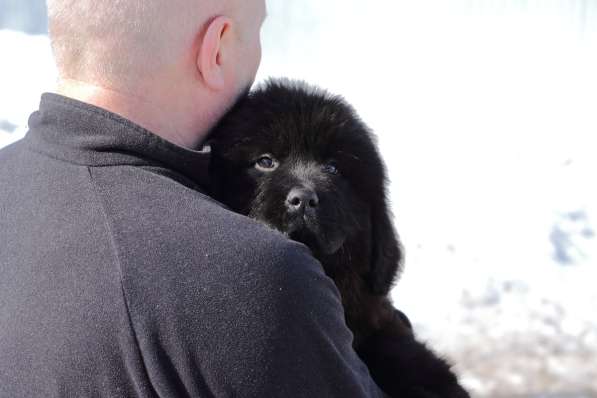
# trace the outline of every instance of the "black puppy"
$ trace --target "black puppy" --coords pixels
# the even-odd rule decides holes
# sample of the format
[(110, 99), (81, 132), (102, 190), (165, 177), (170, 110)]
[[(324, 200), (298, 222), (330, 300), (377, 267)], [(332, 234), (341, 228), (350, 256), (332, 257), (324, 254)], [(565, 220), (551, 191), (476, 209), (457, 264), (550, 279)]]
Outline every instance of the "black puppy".
[(273, 80), (242, 98), (210, 135), (212, 150), (211, 172), (214, 196), (235, 211), (261, 221), (308, 246), (338, 287), (341, 294), (347, 323), (354, 335), (354, 348), (369, 368), (373, 378), (389, 396), (404, 398), (460, 398), (469, 396), (459, 385), (448, 364), (415, 340), (408, 318), (392, 306), (388, 294), (401, 268), (402, 250), (389, 215), (385, 189), (386, 181), (384, 166), (368, 128), (345, 101), (316, 88), (301, 83), (284, 80)]

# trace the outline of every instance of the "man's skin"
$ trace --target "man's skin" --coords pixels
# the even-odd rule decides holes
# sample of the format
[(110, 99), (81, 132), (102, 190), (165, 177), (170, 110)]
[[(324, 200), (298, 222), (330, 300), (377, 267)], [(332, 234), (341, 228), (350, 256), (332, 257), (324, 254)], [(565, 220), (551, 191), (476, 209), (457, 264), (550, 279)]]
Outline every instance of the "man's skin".
[[(114, 29), (115, 24), (106, 24), (98, 20), (96, 30), (83, 28), (85, 21), (91, 17), (84, 14), (94, 8), (110, 7), (111, 2), (87, 1), (50, 0), (48, 5), (50, 37), (56, 58), (59, 77), (57, 93), (109, 110), (126, 118), (179, 146), (194, 148), (204, 139), (208, 131), (234, 102), (238, 96), (253, 83), (261, 58), (260, 30), (266, 16), (265, 0), (193, 0), (153, 1), (151, 10), (144, 10), (142, 15), (133, 7), (118, 10), (123, 21), (129, 21), (140, 15), (146, 20), (160, 21), (143, 29), (153, 29), (140, 35), (134, 25)], [(68, 24), (69, 20), (76, 21), (77, 27)]]

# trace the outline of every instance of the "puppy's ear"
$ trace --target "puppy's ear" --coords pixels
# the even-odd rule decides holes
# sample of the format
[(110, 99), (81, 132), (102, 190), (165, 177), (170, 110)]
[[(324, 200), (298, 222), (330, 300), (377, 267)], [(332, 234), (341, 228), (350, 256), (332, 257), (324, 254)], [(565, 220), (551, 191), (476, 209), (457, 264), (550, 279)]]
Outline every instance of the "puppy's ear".
[(386, 295), (390, 290), (402, 267), (403, 250), (393, 226), (385, 200), (371, 208), (371, 228), (372, 232), (371, 241), (371, 268), (368, 276), (367, 281), (373, 293), (380, 295)]

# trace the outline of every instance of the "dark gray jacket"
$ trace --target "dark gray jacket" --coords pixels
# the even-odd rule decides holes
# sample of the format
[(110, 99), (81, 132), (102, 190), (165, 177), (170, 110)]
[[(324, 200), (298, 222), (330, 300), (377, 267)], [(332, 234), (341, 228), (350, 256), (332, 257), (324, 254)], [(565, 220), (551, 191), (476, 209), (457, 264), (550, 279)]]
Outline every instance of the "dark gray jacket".
[(180, 148), (110, 112), (58, 95), (44, 93), (39, 110), (30, 117), (30, 131), (24, 139), (0, 151), (0, 397), (359, 397), (380, 395), (367, 370), (351, 348), (352, 336), (345, 324), (338, 291), (306, 248), (259, 224), (229, 211), (205, 195), (208, 154)]

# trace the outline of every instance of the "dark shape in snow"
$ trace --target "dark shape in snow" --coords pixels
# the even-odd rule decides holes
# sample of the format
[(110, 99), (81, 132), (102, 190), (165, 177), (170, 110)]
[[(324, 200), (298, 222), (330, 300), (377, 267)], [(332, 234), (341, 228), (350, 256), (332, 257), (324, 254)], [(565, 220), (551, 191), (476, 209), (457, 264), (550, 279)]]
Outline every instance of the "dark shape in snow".
[(5, 120), (0, 120), (0, 130), (4, 130), (10, 133), (14, 132), (16, 130), (17, 126)]
[(554, 248), (554, 259), (561, 265), (570, 265), (574, 262), (572, 258), (569, 253), (570, 246), (572, 246), (572, 243), (568, 234), (561, 229), (558, 225), (555, 225), (552, 230), (550, 236), (550, 240)]
[(583, 210), (577, 210), (579, 211), (575, 211), (567, 213), (566, 215), (569, 220), (575, 222), (586, 221), (588, 218), (586, 212)]
[(21, 31), (30, 34), (47, 34), (48, 29), (47, 24), (47, 10), (45, 0), (0, 0), (0, 29), (9, 29)]
[(595, 232), (589, 222), (589, 217), (585, 210), (577, 210), (560, 214), (559, 218), (553, 227), (549, 237), (554, 249), (554, 260), (561, 265), (572, 265), (586, 259), (586, 253), (582, 250), (586, 240), (595, 238)]

